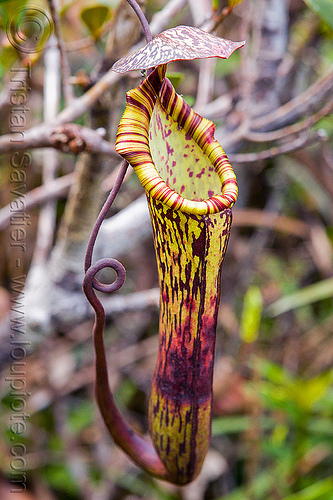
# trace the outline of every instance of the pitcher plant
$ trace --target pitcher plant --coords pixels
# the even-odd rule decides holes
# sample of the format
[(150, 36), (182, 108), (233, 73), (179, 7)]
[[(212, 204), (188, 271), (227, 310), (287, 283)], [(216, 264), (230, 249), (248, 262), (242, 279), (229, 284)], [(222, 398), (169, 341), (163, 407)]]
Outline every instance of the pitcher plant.
[[(134, 461), (153, 476), (181, 485), (187, 484), (199, 474), (210, 443), (213, 393), (212, 388), (215, 340), (220, 291), (220, 273), (229, 238), (232, 216), (231, 208), (237, 199), (237, 187), (235, 175), (221, 146), (214, 138), (215, 127), (213, 123), (197, 114), (175, 90), (165, 75), (167, 66), (161, 56), (157, 62), (150, 57), (157, 55), (148, 46), (146, 67), (157, 65), (140, 86), (127, 93), (127, 106), (118, 128), (115, 149), (134, 169), (146, 193), (150, 213), (157, 264), (160, 294), (159, 341), (157, 364), (151, 386), (148, 414), (149, 431), (152, 443), (135, 433), (127, 424), (119, 412), (109, 389), (103, 341), (104, 311), (91, 288), (104, 289), (95, 277), (98, 270), (108, 264), (118, 272), (117, 282), (107, 289), (117, 289), (124, 279), (124, 270), (117, 261), (104, 260), (99, 266), (91, 266), (91, 257), (86, 263), (85, 293), (97, 312), (94, 335), (96, 355), (96, 397), (105, 422), (116, 443), (123, 448)], [(142, 65), (146, 54), (142, 49), (138, 53), (117, 63), (117, 70), (133, 69), (133, 63)], [(178, 27), (177, 34), (206, 36), (209, 44), (213, 36), (188, 27)], [(221, 40), (221, 44), (230, 44), (230, 52), (216, 55), (225, 57), (244, 44)]]

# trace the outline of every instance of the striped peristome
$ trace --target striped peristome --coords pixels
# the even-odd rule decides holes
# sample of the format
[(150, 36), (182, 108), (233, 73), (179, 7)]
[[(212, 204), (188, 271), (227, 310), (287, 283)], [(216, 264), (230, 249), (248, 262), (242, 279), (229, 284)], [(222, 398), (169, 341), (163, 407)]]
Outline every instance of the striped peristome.
[[(214, 138), (215, 127), (213, 123), (197, 114), (174, 90), (169, 80), (164, 77), (166, 69), (165, 65), (157, 68), (139, 87), (127, 92), (127, 107), (119, 125), (115, 148), (132, 166), (145, 190), (174, 210), (197, 214), (212, 214), (231, 207), (237, 198), (237, 185), (235, 175), (225, 153), (220, 145)], [(150, 139), (152, 125), (151, 118), (156, 105), (163, 111), (173, 129), (183, 129), (185, 136), (195, 144), (201, 151), (201, 159), (207, 160), (212, 171), (216, 172), (220, 181), (219, 192), (209, 197), (194, 199), (185, 198), (166, 183), (159, 172), (159, 163), (155, 165), (151, 152), (151, 145), (154, 141)], [(165, 134), (161, 142), (165, 144), (172, 140), (174, 135), (169, 127), (168, 132), (170, 139)], [(183, 174), (185, 169), (178, 166), (179, 170), (176, 177), (176, 183)], [(191, 171), (186, 171), (188, 182)]]
[(156, 451), (165, 469), (164, 475), (147, 467), (134, 457), (149, 472), (178, 484), (186, 484), (194, 479), (199, 473), (210, 443), (212, 408), (212, 385), (215, 339), (220, 290), (220, 273), (229, 237), (232, 216), (231, 209), (238, 195), (235, 175), (222, 148), (214, 138), (214, 124), (193, 111), (183, 98), (178, 95), (165, 77), (166, 66), (160, 66), (153, 71), (140, 86), (127, 94), (127, 107), (119, 126), (115, 148), (133, 167), (146, 192), (151, 217), (160, 288), (160, 309), (158, 358), (151, 389), (148, 416), (150, 434)]

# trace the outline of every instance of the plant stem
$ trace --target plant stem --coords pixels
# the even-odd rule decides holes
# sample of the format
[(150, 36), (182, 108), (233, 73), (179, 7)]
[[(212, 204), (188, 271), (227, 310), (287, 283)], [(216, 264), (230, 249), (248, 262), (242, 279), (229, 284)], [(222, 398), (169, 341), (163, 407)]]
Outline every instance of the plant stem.
[(136, 0), (126, 0), (133, 9), (137, 15), (140, 21), (145, 35), (146, 41), (148, 43), (152, 41), (152, 36), (148, 21), (147, 20), (142, 10)]

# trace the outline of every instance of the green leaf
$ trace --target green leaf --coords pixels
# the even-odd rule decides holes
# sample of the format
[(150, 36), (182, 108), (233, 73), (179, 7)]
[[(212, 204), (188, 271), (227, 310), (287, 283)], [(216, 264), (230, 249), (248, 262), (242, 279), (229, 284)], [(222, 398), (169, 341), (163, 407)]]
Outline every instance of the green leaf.
[(215, 72), (217, 77), (222, 78), (223, 78), (233, 73), (240, 67), (241, 61), (241, 57), (240, 52), (236, 51), (231, 58), (223, 60), (219, 58), (216, 62), (216, 67)]
[(184, 73), (180, 72), (170, 72), (168, 71), (166, 75), (167, 78), (171, 81), (172, 85), (176, 88), (179, 84), (184, 78)]
[(49, 485), (57, 490), (67, 494), (73, 495), (77, 495), (79, 491), (79, 488), (70, 471), (69, 468), (62, 464), (54, 464), (56, 463), (46, 465), (43, 471), (44, 472), (44, 476)]
[(240, 487), (228, 494), (217, 498), (216, 500), (259, 500), (267, 499), (271, 498), (270, 492), (274, 483), (276, 483), (276, 478), (274, 474), (271, 470), (261, 473), (254, 477), (249, 488)]
[(333, 297), (333, 278), (329, 278), (308, 286), (292, 294), (281, 298), (269, 306), (266, 311), (268, 315), (274, 317), (286, 312), (315, 302)]
[(233, 7), (232, 8), (236, 6), (237, 4), (242, 2), (244, 0), (228, 0), (229, 7)]
[(249, 428), (250, 422), (250, 418), (247, 416), (235, 416), (231, 417), (223, 417), (214, 419), (212, 423), (212, 435), (236, 434), (245, 432)]
[(144, 498), (164, 500), (177, 500), (179, 497), (170, 492), (165, 489), (156, 481), (146, 481), (136, 476), (128, 474), (124, 475), (117, 474), (114, 478), (114, 482), (135, 495), (135, 498)]
[(310, 432), (317, 435), (319, 434), (332, 438), (333, 436), (333, 422), (331, 418), (312, 418), (308, 423), (307, 427)]
[(323, 20), (333, 29), (333, 1), (331, 0), (304, 0), (307, 5)]
[(294, 401), (301, 407), (306, 411), (310, 410), (314, 405), (317, 402), (323, 397), (331, 385), (333, 380), (333, 371), (329, 371), (307, 380), (299, 379), (295, 381), (292, 387), (291, 395)]
[(7, 71), (13, 66), (15, 61), (18, 59), (18, 51), (17, 51), (10, 45), (6, 45), (8, 46), (3, 47), (0, 55), (0, 77), (6, 71)]
[(117, 392), (117, 398), (121, 403), (122, 405), (127, 406), (135, 395), (137, 391), (137, 387), (134, 382), (130, 379), (125, 379), (121, 384)]
[(249, 500), (249, 497), (246, 495), (244, 487), (240, 487), (230, 493), (226, 495), (223, 495), (223, 497), (220, 497), (216, 500)]
[(240, 336), (243, 341), (247, 343), (251, 343), (255, 341), (258, 336), (261, 319), (262, 308), (263, 304), (262, 297), (260, 290), (257, 286), (250, 286), (245, 294), (243, 308), (240, 325)]
[(303, 164), (290, 157), (284, 157), (283, 161), (278, 161), (279, 167), (283, 173), (295, 183), (292, 196), (296, 195), (298, 197), (303, 200), (302, 203), (310, 204), (318, 210), (326, 220), (331, 220), (332, 211), (330, 199), (322, 184), (318, 182), (312, 174), (305, 168)]
[(83, 401), (79, 406), (74, 408), (71, 412), (68, 419), (69, 424), (73, 430), (73, 431), (77, 433), (81, 431), (85, 428), (90, 425), (94, 422), (95, 414), (95, 407), (90, 403), (92, 402)]
[(2, 6), (0, 2), (0, 29), (6, 30), (6, 38), (3, 44), (9, 45), (16, 51), (26, 54), (32, 55), (41, 51), (53, 32), (53, 23), (50, 15), (47, 10), (32, 6), (27, 5), (27, 2), (13, 0), (12, 2), (7, 2)]
[(287, 496), (282, 500), (331, 500), (333, 493), (333, 477), (330, 477), (323, 480), (319, 481), (296, 493)]
[(255, 362), (256, 369), (258, 369), (262, 377), (277, 385), (285, 386), (289, 386), (293, 379), (291, 377), (288, 371), (279, 365), (272, 362), (268, 360), (262, 360), (256, 357)]
[(285, 444), (289, 431), (289, 427), (286, 424), (278, 422), (273, 431), (271, 436), (271, 440), (272, 444), (277, 445)]
[[(238, 434), (246, 431), (250, 428), (253, 423), (250, 417), (246, 415), (237, 416), (215, 418), (212, 423), (212, 435)], [(260, 427), (263, 429), (269, 429), (273, 427), (275, 422), (270, 417), (265, 417), (260, 420)]]
[(101, 27), (111, 18), (111, 12), (109, 8), (105, 5), (100, 5), (99, 4), (84, 8), (81, 12), (81, 18), (89, 30), (92, 36), (96, 39), (100, 36)]
[(27, 3), (27, 0), (2, 0), (0, 3), (0, 13), (2, 18), (0, 22), (6, 24), (10, 20), (14, 20), (20, 24), (20, 19), (22, 19), (24, 15), (25, 7)]

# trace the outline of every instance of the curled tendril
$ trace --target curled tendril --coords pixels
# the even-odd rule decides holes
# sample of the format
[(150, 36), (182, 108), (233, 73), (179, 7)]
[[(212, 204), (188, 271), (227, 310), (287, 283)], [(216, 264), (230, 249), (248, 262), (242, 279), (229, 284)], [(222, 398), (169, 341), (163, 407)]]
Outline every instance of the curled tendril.
[[(125, 268), (118, 260), (111, 258), (104, 258), (101, 259), (91, 266), (89, 268), (86, 272), (83, 282), (83, 287), (88, 300), (95, 309), (95, 302), (100, 302), (97, 297), (93, 289), (106, 293), (110, 293), (116, 291), (121, 288), (125, 280), (126, 274)], [(116, 272), (117, 276), (115, 280), (110, 284), (103, 284), (96, 278), (96, 274), (103, 269), (107, 268), (107, 267), (112, 268)]]
[[(121, 263), (115, 259), (109, 258), (103, 258), (92, 265), (92, 256), (94, 247), (100, 227), (106, 216), (119, 190), (122, 183), (128, 167), (128, 163), (123, 161), (117, 178), (115, 184), (102, 208), (93, 228), (87, 247), (85, 259), (85, 276), (83, 282), (83, 289), (88, 300), (96, 312), (96, 322), (104, 321), (104, 311), (102, 306), (93, 289), (106, 293), (110, 293), (118, 290), (124, 284), (126, 273), (125, 269)], [(96, 277), (96, 273), (108, 267), (114, 269), (117, 275), (115, 281), (110, 284), (102, 284)]]

